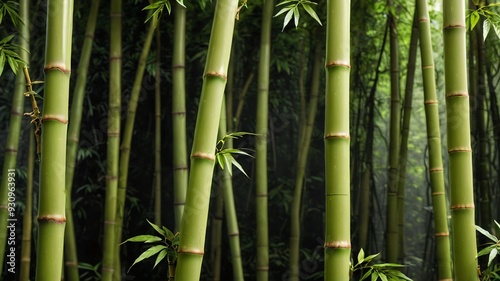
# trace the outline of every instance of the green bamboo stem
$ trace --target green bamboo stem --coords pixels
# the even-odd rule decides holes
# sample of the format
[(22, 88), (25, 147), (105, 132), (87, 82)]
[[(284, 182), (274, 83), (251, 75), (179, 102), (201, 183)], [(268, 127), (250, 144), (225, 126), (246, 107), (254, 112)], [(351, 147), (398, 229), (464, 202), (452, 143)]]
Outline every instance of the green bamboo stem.
[[(290, 236), (290, 280), (299, 280), (300, 272), (299, 266), (300, 262), (300, 212), (302, 193), (305, 177), (307, 162), (314, 122), (316, 114), (319, 91), (320, 78), (320, 74), (322, 66), (321, 42), (317, 39), (316, 42), (313, 69), (311, 80), (311, 85), (309, 105), (307, 117), (304, 123), (303, 134), (297, 157), (297, 162), (295, 182), (293, 201), (290, 209), (291, 219), (290, 223), (291, 227)], [(317, 38), (321, 38), (319, 35)]]
[(185, 206), (180, 231), (180, 241), (176, 272), (176, 280), (200, 280), (201, 266), (203, 258), (208, 211), (215, 156), (214, 154), (219, 123), (213, 116), (220, 116), (229, 60), (233, 34), (235, 17), (238, 3), (234, 0), (221, 0), (216, 3), (213, 25), (207, 55), (199, 108), (195, 129), (191, 159), (191, 166)]
[(453, 247), (455, 279), (459, 281), (465, 280), (469, 281), (478, 280), (477, 264), (476, 235), (474, 219), (474, 206), (472, 172), (472, 155), (470, 139), (469, 102), (467, 83), (465, 33), (466, 35), (465, 18), (465, 1), (453, 0), (443, 0), (443, 21), (445, 76), (446, 108), (447, 114), (447, 135), (450, 175), (451, 205), (451, 223), (453, 239)]
[(398, 218), (397, 197), (398, 190), (400, 131), (400, 102), (399, 69), (399, 51), (396, 25), (396, 21), (390, 12), (388, 16), (389, 22), (390, 54), (390, 65), (391, 73), (390, 77), (391, 85), (390, 127), (389, 148), (388, 178), (387, 209), (386, 242), (386, 260), (393, 263), (397, 262), (399, 250)]
[[(267, 168), (267, 149), (268, 127), (268, 107), (269, 85), (270, 54), (271, 52), (271, 23), (273, 14), (274, 4), (274, 0), (269, 0), (264, 2), (261, 25), (260, 51), (258, 75), (258, 91), (256, 121), (256, 146), (255, 150), (256, 172), (256, 243), (257, 251), (256, 262), (257, 280), (262, 281), (268, 280), (269, 264), (268, 210), (268, 191)], [(251, 81), (252, 74), (246, 81)], [(240, 115), (237, 111), (237, 119)], [(240, 101), (244, 100), (241, 97)]]
[(405, 184), (406, 167), (407, 161), (408, 142), (410, 130), (410, 124), (412, 108), (413, 93), (413, 89), (415, 73), (415, 67), (418, 44), (418, 36), (417, 13), (415, 8), (410, 39), (410, 46), (408, 60), (405, 89), (404, 106), (402, 126), (401, 136), (399, 166), (399, 176), (397, 196), (398, 198), (398, 235), (399, 239), (398, 252), (398, 261), (400, 264), (404, 264), (404, 259), (405, 255), (404, 250), (404, 206)]
[[(9, 215), (7, 207), (8, 201), (8, 175), (9, 170), (16, 169), (17, 157), (19, 145), (19, 140), (23, 114), (24, 96), (23, 94), (26, 90), (26, 84), (24, 74), (21, 66), (16, 77), (14, 95), (12, 101), (7, 139), (5, 146), (5, 156), (2, 170), (0, 186), (0, 275), (2, 271), (5, 263), (6, 250), (8, 229), (7, 227)], [(26, 0), (20, 0), (19, 11), (20, 18), (24, 20), (24, 25), (21, 25), (20, 30), (19, 43), (20, 47), (18, 51), (20, 58), (29, 63), (29, 59), (29, 5)]]
[(39, 209), (38, 220), (39, 226), (36, 277), (36, 281), (44, 281), (61, 280), (65, 224), (66, 220), (65, 213), (65, 176), (67, 135), (69, 88), (71, 68), (71, 45), (73, 21), (73, 1), (49, 0), (48, 3), (45, 66), (45, 87), (44, 106), (42, 118), (43, 128), (41, 138), (41, 155), (40, 176)]
[(221, 262), (222, 240), (222, 229), (223, 209), (224, 205), (223, 198), (223, 192), (219, 190), (216, 199), (215, 207), (215, 211), (212, 220), (212, 224), (211, 235), (212, 239), (211, 244), (210, 258), (212, 267), (212, 280), (217, 281), (221, 280)]
[(34, 136), (34, 131), (32, 127), (30, 131), (29, 152), (28, 157), (27, 178), (26, 193), (25, 210), (24, 208), (23, 223), (22, 241), (21, 250), (21, 267), (19, 281), (30, 281), (31, 250), (32, 238), (32, 234), (33, 190), (33, 184), (34, 178), (33, 176), (35, 164), (36, 144)]
[(351, 244), (350, 239), (350, 164), (349, 104), (350, 52), (350, 0), (341, 1), (327, 0), (326, 73), (325, 116), (325, 173), (326, 215), (325, 238), (325, 260), (324, 265), (325, 271), (324, 280), (349, 281)]
[(162, 199), (161, 184), (161, 117), (162, 112), (161, 109), (161, 69), (160, 65), (161, 59), (161, 37), (160, 27), (158, 26), (156, 30), (156, 50), (155, 81), (155, 175), (155, 225), (161, 225), (161, 203)]
[(172, 84), (173, 88), (172, 99), (172, 116), (173, 144), (173, 168), (174, 190), (174, 196), (175, 228), (179, 231), (185, 203), (188, 183), (188, 156), (187, 149), (186, 126), (185, 91), (185, 36), (186, 14), (186, 9), (176, 2), (174, 9), (174, 32), (173, 47), (172, 70)]
[(121, 16), (122, 8), (122, 0), (112, 0), (110, 15), (111, 19), (110, 36), (110, 57), (109, 70), (110, 74), (109, 91), (108, 125), (107, 132), (107, 158), (106, 163), (107, 167), (106, 176), (106, 186), (104, 224), (103, 253), (102, 268), (101, 277), (103, 281), (111, 281), (115, 270), (115, 260), (119, 260), (115, 252), (115, 248), (118, 242), (115, 238), (116, 233), (115, 226), (116, 221), (117, 199), (119, 164), (119, 149), (121, 121), (121, 93), (122, 37), (122, 20)]
[[(220, 186), (223, 193), (223, 200), (225, 212), (227, 230), (229, 238), (231, 257), (231, 261), (233, 268), (233, 280), (244, 280), (243, 267), (241, 257), (239, 230), (232, 186), (232, 179), (227, 168), (221, 171), (221, 184)], [(227, 128), (226, 109), (225, 103), (223, 100), (221, 112), (219, 130), (219, 138), (224, 137), (227, 133), (226, 126)], [(226, 143), (226, 148), (233, 148), (232, 139), (228, 139)]]
[(436, 247), (436, 252), (439, 280), (452, 280), (449, 232), (448, 227), (447, 210), (441, 149), (441, 140), (439, 120), (438, 100), (436, 92), (434, 64), (431, 35), (430, 23), (426, 0), (417, 0), (416, 4), (417, 8), (418, 18), (422, 73), (424, 89), (424, 101), (426, 120), (427, 135), (429, 150), (429, 173), (431, 181), (432, 198)]
[(99, 0), (92, 0), (91, 7), (86, 28), (85, 37), (77, 71), (77, 78), (72, 100), (72, 104), (70, 114), (70, 123), (68, 129), (68, 140), (66, 156), (66, 176), (65, 180), (66, 192), (66, 205), (65, 209), (66, 215), (65, 244), (65, 267), (68, 280), (73, 281), (79, 281), (77, 250), (74, 230), (72, 208), (72, 202), (71, 197), (76, 158), (78, 150), (78, 146), (81, 124), (83, 105), (83, 101), (85, 94), (85, 89), (89, 64), (91, 54), (95, 28), (97, 20), (97, 16), (99, 7)]

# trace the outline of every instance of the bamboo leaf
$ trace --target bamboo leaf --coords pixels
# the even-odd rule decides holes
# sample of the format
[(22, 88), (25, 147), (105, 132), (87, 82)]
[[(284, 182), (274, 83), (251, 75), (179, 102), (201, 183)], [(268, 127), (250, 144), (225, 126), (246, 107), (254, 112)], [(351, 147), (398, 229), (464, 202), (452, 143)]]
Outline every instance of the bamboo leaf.
[(496, 243), (499, 241), (498, 238), (491, 234), (490, 233), (479, 226), (476, 225), (476, 230), (491, 240)]
[(4, 52), (0, 52), (0, 76), (2, 75), (5, 63), (5, 56)]
[(183, 7), (186, 8), (185, 3), (184, 5), (183, 0), (176, 0), (177, 3)]
[(173, 240), (175, 236), (172, 231), (171, 231), (167, 228), (164, 226), (162, 226), (162, 230), (167, 234), (165, 238), (170, 241), (172, 241)]
[(216, 156), (216, 160), (219, 165), (220, 166), (223, 171), (224, 169), (224, 159), (223, 154), (219, 153), (217, 153)]
[(164, 250), (161, 250), (157, 257), (154, 265), (153, 268), (155, 268), (158, 263), (164, 259), (167, 254), (167, 250), (163, 249)]
[(285, 16), (283, 27), (282, 32), (286, 26), (290, 21), (292, 17), (294, 12), (291, 8)]
[(239, 154), (251, 157), (253, 157), (252, 155), (248, 154), (248, 153), (241, 150), (232, 148), (227, 148), (229, 149), (225, 149), (219, 152), (219, 154)]
[(225, 167), (227, 167), (228, 172), (232, 177), (232, 165), (231, 167), (232, 161), (235, 159), (232, 156), (232, 155), (224, 153), (225, 154), (222, 154), (224, 162)]
[(15, 59), (10, 56), (7, 56), (7, 61), (11, 69), (14, 73), (15, 74), (17, 74), (18, 67), (18, 63)]
[(500, 230), (500, 225), (495, 219), (494, 222), (496, 225), (499, 232)]
[(149, 243), (161, 241), (163, 240), (162, 238), (157, 236), (151, 235), (138, 235), (128, 239), (121, 243), (119, 244), (121, 245), (127, 242), (140, 242)]
[(474, 30), (473, 29), (479, 20), (480, 17), (477, 11), (475, 11), (471, 13), (469, 18), (471, 26), (470, 25), (470, 30)]
[(379, 276), (382, 281), (388, 281), (386, 274), (385, 275), (382, 271), (381, 273), (380, 271)]
[(477, 257), (479, 257), (490, 253), (496, 246), (497, 245), (491, 245), (489, 246), (485, 248), (484, 248), (477, 253)]
[(381, 253), (377, 253), (377, 254), (370, 255), (364, 258), (364, 261), (368, 263), (371, 261)]
[(493, 248), (490, 253), (489, 256), (488, 263), (488, 267), (490, 266), (492, 262), (496, 257), (498, 254), (498, 250), (495, 248)]
[(489, 32), (491, 27), (491, 23), (490, 23), (489, 19), (485, 19), (483, 23), (483, 41), (485, 41)]
[(294, 5), (290, 5), (290, 6), (285, 7), (280, 10), (274, 17), (277, 17), (286, 12), (292, 9), (293, 9)]
[(494, 23), (493, 26), (495, 32), (498, 38), (500, 39), (500, 28), (499, 23)]
[(295, 27), (297, 28), (298, 26), (300, 15), (300, 13), (297, 5), (293, 10), (294, 20)]
[[(322, 26), (322, 24), (319, 18), (314, 10), (309, 4), (305, 4), (305, 2), (309, 2), (310, 1), (305, 1), (301, 3), (305, 11), (315, 20)], [(316, 4), (315, 2), (314, 4)]]
[[(279, 6), (290, 3), (297, 2), (296, 0), (286, 0), (288, 1), (284, 1), (276, 5), (276, 7)], [(292, 4), (291, 6), (293, 6)]]
[(136, 258), (134, 262), (131, 266), (128, 271), (137, 263), (143, 261), (143, 260), (148, 258), (167, 248), (165, 245), (157, 245), (151, 247), (145, 251), (137, 258)]
[(165, 237), (167, 237), (167, 233), (165, 233), (163, 229), (159, 226), (150, 222), (149, 220), (146, 221), (160, 234)]
[(14, 36), (15, 35), (10, 35), (6, 37), (1, 40), (0, 41), (0, 45), (2, 45), (8, 43)]
[[(360, 280), (361, 281), (365, 279), (372, 274), (373, 269), (371, 267), (370, 270), (369, 270), (364, 274)], [(373, 277), (372, 275), (372, 279), (373, 281)]]
[(246, 176), (247, 176), (248, 179), (249, 177), (240, 164), (232, 157), (231, 156), (232, 160), (232, 164), (237, 168)]
[(358, 264), (361, 264), (364, 260), (364, 252), (362, 248), (361, 248), (358, 254), (357, 261), (358, 259)]
[(376, 264), (372, 266), (375, 267), (380, 268), (393, 267), (405, 267), (405, 265), (398, 264), (392, 263), (379, 263), (381, 264)]

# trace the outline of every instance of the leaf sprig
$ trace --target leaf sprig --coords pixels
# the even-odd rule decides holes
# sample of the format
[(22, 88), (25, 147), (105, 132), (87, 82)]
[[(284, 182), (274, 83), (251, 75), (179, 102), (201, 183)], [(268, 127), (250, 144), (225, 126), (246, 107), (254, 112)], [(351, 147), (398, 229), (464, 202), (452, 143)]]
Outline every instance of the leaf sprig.
[[(467, 16), (467, 24), (469, 30), (473, 30), (479, 21), (482, 16), (486, 19), (483, 22), (483, 40), (486, 40), (492, 26), (498, 38), (500, 38), (500, 14), (496, 13), (492, 8), (500, 6), (500, 3), (493, 3), (486, 5), (482, 6), (471, 12)], [(480, 3), (476, 3), (477, 6)]]
[(311, 1), (305, 0), (287, 0), (278, 4), (277, 6), (287, 5), (281, 9), (274, 17), (277, 17), (285, 13), (286, 13), (284, 20), (283, 31), (293, 17), (295, 26), (297, 29), (300, 17), (300, 12), (299, 8), (300, 6), (315, 20), (321, 25), (322, 24), (318, 16), (312, 7), (313, 5), (317, 5), (317, 3)]
[(14, 35), (10, 35), (0, 40), (0, 76), (2, 75), (6, 61), (8, 63), (12, 71), (16, 74), (21, 65), (27, 64), (19, 55), (17, 51), (23, 49), (19, 45), (10, 42), (14, 37)]
[(396, 269), (399, 268), (405, 267), (404, 265), (392, 263), (384, 263), (369, 265), (380, 253), (370, 255), (366, 257), (362, 248), (357, 257), (358, 262), (353, 266), (351, 266), (351, 272), (368, 269), (365, 274), (361, 277), (360, 281), (367, 279), (369, 277), (371, 277), (371, 281), (382, 280), (382, 281), (395, 280), (400, 280), (413, 281), (400, 271)]
[(223, 170), (227, 168), (230, 175), (232, 175), (232, 165), (233, 165), (248, 177), (247, 173), (246, 173), (241, 165), (234, 159), (233, 154), (237, 154), (244, 155), (249, 157), (253, 157), (253, 156), (239, 149), (232, 148), (228, 148), (224, 149), (225, 142), (229, 139), (237, 139), (245, 135), (255, 135), (257, 134), (246, 132), (234, 132), (227, 135), (216, 143), (216, 161)]
[[(160, 18), (162, 14), (165, 7), (169, 15), (171, 14), (171, 5), (170, 0), (160, 0), (152, 3), (144, 8), (143, 7), (143, 12), (144, 10), (151, 11), (147, 18), (146, 17), (145, 23), (152, 19), (153, 17), (157, 19), (159, 19)], [(183, 7), (186, 8), (185, 4), (184, 6), (183, 0), (176, 0), (177, 3)]]

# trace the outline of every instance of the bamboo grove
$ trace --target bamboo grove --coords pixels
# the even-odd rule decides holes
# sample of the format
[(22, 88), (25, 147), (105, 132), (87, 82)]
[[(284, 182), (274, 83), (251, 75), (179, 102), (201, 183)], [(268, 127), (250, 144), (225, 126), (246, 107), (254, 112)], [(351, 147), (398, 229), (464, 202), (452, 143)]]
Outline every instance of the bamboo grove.
[(498, 98), (500, 91), (500, 5), (483, 1), (436, 0), (396, 1), (357, 0), (215, 1), (107, 1), (0, 1), (0, 164), (0, 280), (280, 280), (493, 280), (498, 268), (500, 153), (500, 114)]

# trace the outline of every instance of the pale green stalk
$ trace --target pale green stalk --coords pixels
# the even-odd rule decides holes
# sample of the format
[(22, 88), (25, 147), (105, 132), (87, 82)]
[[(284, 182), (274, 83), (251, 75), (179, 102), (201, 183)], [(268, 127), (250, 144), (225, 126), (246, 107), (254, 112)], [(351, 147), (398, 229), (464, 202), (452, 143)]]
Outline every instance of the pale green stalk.
[(208, 49), (201, 96), (195, 130), (191, 158), (191, 166), (185, 206), (180, 231), (180, 244), (178, 250), (178, 257), (176, 275), (176, 280), (199, 280), (200, 276), (203, 257), (211, 186), (215, 156), (215, 148), (219, 123), (217, 118), (212, 117), (220, 115), (227, 75), (227, 71), (231, 49), (235, 18), (238, 4), (236, 0), (219, 0), (216, 4), (211, 36)]
[[(16, 167), (20, 133), (23, 116), (24, 95), (23, 94), (26, 90), (25, 78), (21, 66), (16, 77), (15, 88), (13, 95), (9, 124), (7, 135), (7, 140), (5, 146), (5, 155), (1, 177), (0, 188), (0, 273), (1, 273), (5, 263), (7, 239), (7, 230), (9, 214), (7, 208), (8, 200), (8, 178), (7, 173), (11, 170), (15, 170)], [(20, 0), (19, 13), (25, 24), (20, 26), (19, 44), (21, 47), (18, 51), (20, 58), (29, 63), (29, 3), (25, 0)]]
[(445, 76), (445, 85), (447, 120), (447, 136), (449, 160), (451, 200), (451, 222), (452, 232), (455, 280), (460, 281), (471, 281), (478, 280), (477, 261), (476, 234), (474, 218), (474, 208), (472, 168), (472, 153), (470, 140), (469, 103), (466, 66), (466, 46), (465, 37), (466, 33), (465, 20), (465, 2), (460, 0), (443, 0), (443, 21)]
[(28, 161), (26, 185), (26, 196), (24, 213), (23, 218), (23, 226), (21, 250), (21, 265), (19, 281), (30, 281), (31, 250), (32, 238), (32, 232), (33, 192), (33, 188), (34, 176), (33, 178), (35, 163), (36, 145), (33, 128), (30, 128), (30, 135)]
[(268, 106), (269, 84), (270, 55), (271, 51), (271, 23), (274, 4), (274, 0), (268, 0), (264, 2), (261, 26), (260, 54), (258, 76), (258, 90), (256, 120), (256, 146), (255, 150), (256, 172), (256, 240), (257, 253), (256, 260), (257, 280), (262, 281), (268, 280), (269, 262), (268, 211), (268, 191), (267, 168), (267, 149), (268, 127)]
[(429, 17), (426, 0), (417, 0), (417, 11), (418, 15), (422, 73), (424, 89), (424, 102), (426, 117), (427, 134), (429, 150), (429, 173), (431, 182), (436, 248), (436, 252), (439, 280), (452, 280), (450, 245), (448, 225), (448, 216), (444, 180), (441, 147), (441, 141), (439, 119), (438, 101), (436, 93), (434, 64)]
[(187, 149), (186, 126), (185, 91), (185, 35), (186, 9), (177, 3), (174, 6), (174, 31), (173, 46), (172, 69), (172, 84), (173, 88), (172, 99), (172, 116), (173, 144), (173, 162), (174, 196), (175, 229), (179, 230), (186, 198), (186, 194), (188, 183), (188, 156)]
[(345, 0), (327, 0), (326, 75), (325, 118), (325, 180), (326, 210), (325, 243), (324, 280), (347, 281), (350, 276), (350, 256), (351, 251), (350, 232), (350, 166), (349, 99), (350, 59), (350, 0)]
[(154, 172), (155, 180), (155, 225), (161, 225), (161, 198), (162, 200), (161, 183), (161, 116), (162, 111), (161, 110), (161, 69), (160, 65), (161, 59), (161, 46), (160, 27), (158, 26), (156, 30), (156, 50), (155, 81), (155, 174)]
[(45, 66), (45, 92), (42, 119), (41, 151), (39, 209), (38, 220), (39, 224), (36, 281), (52, 281), (61, 279), (65, 224), (66, 220), (65, 213), (65, 203), (66, 199), (65, 186), (66, 153), (67, 137), (69, 87), (71, 68), (71, 51), (73, 19), (73, 1), (49, 0), (48, 3)]
[(117, 203), (117, 194), (119, 169), (119, 153), (121, 118), (121, 80), (122, 58), (122, 21), (121, 17), (122, 7), (122, 0), (112, 0), (111, 5), (110, 49), (109, 76), (109, 100), (107, 138), (106, 183), (106, 193), (105, 202), (103, 250), (102, 269), (101, 277), (103, 281), (111, 281), (113, 277), (114, 271), (115, 260), (119, 260), (114, 250), (118, 243), (115, 239), (115, 231)]
[(70, 122), (68, 130), (68, 146), (66, 154), (66, 177), (65, 181), (66, 191), (66, 206), (65, 210), (67, 219), (65, 233), (65, 267), (68, 280), (73, 281), (79, 281), (77, 251), (73, 220), (71, 195), (72, 193), (72, 186), (80, 132), (82, 115), (83, 103), (88, 70), (92, 47), (99, 6), (99, 0), (92, 0), (91, 7), (86, 28), (85, 37), (77, 71), (77, 78), (72, 100), (72, 104), (70, 114)]

